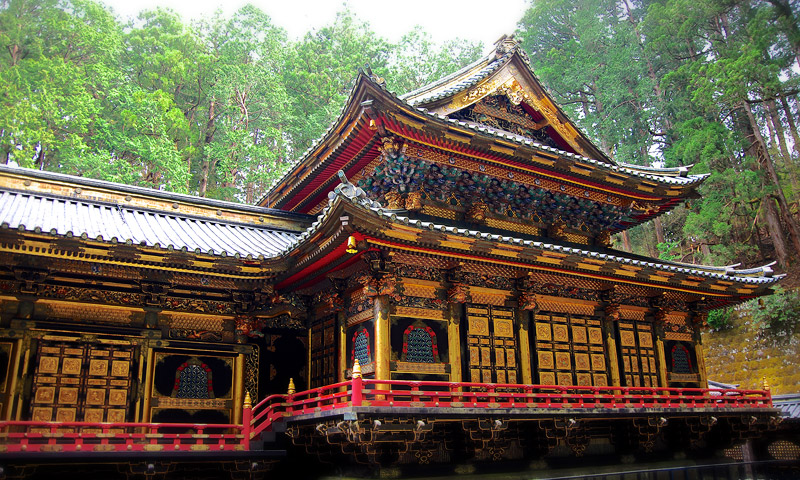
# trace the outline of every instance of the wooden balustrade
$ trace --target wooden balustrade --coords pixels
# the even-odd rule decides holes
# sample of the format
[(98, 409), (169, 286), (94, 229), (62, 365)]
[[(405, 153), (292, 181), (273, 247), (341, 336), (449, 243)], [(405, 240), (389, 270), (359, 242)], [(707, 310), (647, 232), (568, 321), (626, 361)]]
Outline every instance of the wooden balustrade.
[(610, 411), (628, 409), (747, 409), (772, 408), (770, 390), (714, 390), (695, 388), (566, 386), (544, 385), (492, 384), (457, 382), (374, 380), (355, 376), (352, 380), (290, 394), (269, 396), (253, 407), (248, 393), (244, 399), (243, 424), (119, 423), (8, 421), (0, 422), (0, 452), (97, 452), (128, 451), (137, 452), (160, 451), (178, 452), (212, 450), (220, 451), (249, 450), (251, 442), (284, 418), (345, 408), (389, 407), (399, 412), (398, 408), (426, 409), (426, 413), (435, 414), (436, 409), (448, 408), (451, 414), (463, 408), (495, 410), (500, 409), (503, 413), (540, 414), (549, 411), (583, 409), (606, 409)]

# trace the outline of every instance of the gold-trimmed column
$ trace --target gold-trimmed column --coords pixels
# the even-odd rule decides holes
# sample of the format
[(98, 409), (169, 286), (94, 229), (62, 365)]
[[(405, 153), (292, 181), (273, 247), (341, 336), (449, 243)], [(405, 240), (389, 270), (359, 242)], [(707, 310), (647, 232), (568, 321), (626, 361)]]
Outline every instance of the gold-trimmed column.
[(603, 308), (604, 318), (603, 327), (606, 338), (606, 347), (611, 386), (621, 386), (621, 381), (620, 368), (617, 350), (616, 338), (617, 322), (620, 318), (619, 304), (613, 303), (607, 303)]
[(151, 422), (151, 415), (150, 408), (154, 382), (155, 365), (154, 364), (154, 351), (150, 341), (143, 343), (143, 348), (147, 348), (146, 357), (146, 367), (147, 375), (144, 382), (141, 383), (144, 385), (144, 390), (142, 393), (144, 400), (142, 413), (141, 417), (143, 422)]
[(530, 312), (521, 308), (516, 308), (517, 316), (518, 347), (520, 368), (522, 380), (522, 383), (528, 385), (533, 384), (532, 375), (530, 351), (530, 340), (529, 336), (530, 318)]
[(463, 310), (463, 305), (456, 303), (450, 303), (448, 307), (448, 361), (450, 365), (450, 381), (455, 382), (461, 382), (463, 379), (462, 375), (461, 354), (461, 339), (460, 327)]
[(663, 322), (654, 322), (655, 338), (659, 383), (659, 387), (668, 387), (668, 384), (666, 368), (666, 360), (664, 344), (664, 333)]
[(244, 385), (244, 371), (245, 363), (244, 359), (245, 355), (242, 351), (239, 351), (234, 364), (234, 377), (233, 382), (234, 386), (233, 399), (233, 418), (231, 423), (237, 424), (241, 424), (245, 390)]
[(375, 348), (375, 379), (390, 380), (390, 369), (391, 352), (390, 333), (389, 308), (389, 299), (387, 295), (377, 295), (374, 300), (374, 320)]
[(337, 315), (338, 341), (339, 339), (338, 350), (338, 369), (337, 378), (340, 383), (346, 380), (345, 373), (348, 368), (347, 359), (346, 339), (347, 334), (346, 323), (346, 311), (339, 311)]
[(704, 358), (704, 350), (702, 344), (702, 339), (700, 334), (698, 330), (695, 330), (695, 352), (697, 361), (698, 371), (700, 378), (699, 385), (700, 383), (700, 388), (708, 388), (707, 376)]
[(23, 339), (17, 339), (13, 344), (13, 358), (9, 358), (10, 367), (6, 374), (11, 376), (8, 388), (9, 395), (7, 401), (6, 412), (3, 417), (4, 420), (13, 420), (17, 419), (14, 413), (16, 409), (17, 404), (21, 404), (22, 392), (17, 392), (18, 384), (18, 380), (22, 380), (18, 374), (20, 365), (24, 360), (23, 354), (26, 352), (23, 348)]

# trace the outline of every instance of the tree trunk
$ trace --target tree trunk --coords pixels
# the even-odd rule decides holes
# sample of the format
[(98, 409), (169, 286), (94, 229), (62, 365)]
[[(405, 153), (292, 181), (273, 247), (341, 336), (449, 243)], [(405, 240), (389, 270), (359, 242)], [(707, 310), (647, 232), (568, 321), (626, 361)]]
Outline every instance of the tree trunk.
[(631, 252), (631, 244), (629, 236), (627, 230), (626, 230), (621, 233), (623, 242), (623, 250), (627, 252)]
[(787, 118), (787, 122), (789, 127), (790, 134), (793, 140), (793, 148), (794, 152), (800, 156), (800, 134), (798, 133), (797, 126), (794, 120), (794, 115), (792, 111), (789, 103), (786, 97), (779, 97), (785, 114)]
[(787, 247), (785, 243), (780, 221), (775, 206), (774, 200), (768, 196), (764, 199), (762, 203), (764, 211), (764, 217), (768, 232), (773, 241), (773, 245), (777, 259), (780, 265), (784, 267), (787, 265), (788, 256)]
[(789, 234), (793, 249), (796, 254), (800, 255), (800, 229), (791, 214), (789, 207), (782, 190), (778, 176), (771, 158), (766, 147), (764, 140), (749, 104), (744, 102), (743, 107), (747, 115), (751, 132), (751, 136), (754, 140), (755, 152), (759, 163), (761, 167), (767, 175), (767, 180), (774, 188), (772, 195), (778, 203), (780, 215), (783, 219)]
[(655, 233), (657, 244), (664, 243), (665, 239), (663, 225), (660, 217), (654, 217), (654, 225)]
[(772, 125), (773, 134), (777, 139), (782, 158), (782, 165), (790, 179), (792, 189), (792, 193), (791, 197), (796, 204), (799, 197), (797, 197), (800, 192), (800, 183), (797, 176), (796, 169), (792, 168), (791, 158), (785, 138), (785, 134), (781, 120), (777, 110), (776, 105), (774, 100), (770, 100), (765, 103), (768, 114), (768, 124)]
[[(198, 188), (198, 196), (205, 197), (207, 192), (210, 166), (210, 162), (206, 153), (204, 153), (201, 165), (201, 176)], [(210, 101), (208, 118), (204, 140), (205, 145), (210, 144), (213, 139), (215, 116), (215, 98), (213, 95)]]
[(776, 107), (776, 104), (774, 100), (770, 100), (765, 103), (770, 121), (773, 127), (774, 133), (777, 138), (779, 148), (783, 157), (785, 166), (791, 157), (788, 150), (782, 123)]

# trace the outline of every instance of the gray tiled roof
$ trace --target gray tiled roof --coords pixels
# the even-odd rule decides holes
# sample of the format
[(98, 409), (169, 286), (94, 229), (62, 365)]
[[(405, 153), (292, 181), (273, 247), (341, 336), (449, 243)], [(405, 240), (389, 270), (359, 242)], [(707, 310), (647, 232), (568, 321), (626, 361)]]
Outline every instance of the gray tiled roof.
[(486, 61), (485, 58), (463, 68), (455, 73), (415, 91), (404, 95), (400, 99), (407, 100), (410, 105), (416, 105), (428, 103), (453, 95), (475, 85), (502, 67), (513, 54), (514, 49), (499, 58), (490, 62), (484, 67), (468, 77), (446, 89), (437, 92), (433, 92), (423, 95), (417, 96), (425, 90), (429, 90), (434, 91), (436, 87), (444, 84), (449, 80), (473, 68), (480, 63)]
[(231, 256), (262, 259), (276, 256), (280, 252), (296, 238), (298, 234), (267, 227), (260, 227), (177, 214), (172, 214), (133, 207), (81, 199), (65, 198), (37, 193), (10, 191), (1, 191), (0, 196), (0, 228), (39, 233), (48, 233), (53, 236), (64, 237), (77, 237), (105, 242), (137, 245), (221, 256)]
[(781, 410), (782, 416), (793, 420), (800, 420), (800, 393), (776, 395), (773, 395), (773, 406)]

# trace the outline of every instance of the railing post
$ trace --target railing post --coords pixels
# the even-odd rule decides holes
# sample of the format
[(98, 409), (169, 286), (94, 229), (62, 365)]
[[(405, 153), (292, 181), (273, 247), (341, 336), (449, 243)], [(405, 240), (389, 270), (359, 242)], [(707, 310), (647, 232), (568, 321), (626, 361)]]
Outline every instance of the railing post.
[(293, 404), (294, 400), (294, 396), (296, 392), (296, 388), (292, 378), (290, 378), (287, 390), (287, 395), (285, 405), (286, 406), (285, 413), (289, 416), (293, 415), (294, 411), (294, 406)]
[(249, 392), (246, 391), (243, 405), (242, 426), (241, 434), (242, 433), (241, 445), (245, 450), (249, 450), (249, 445), (252, 428), (251, 421), (252, 423), (252, 401)]
[(770, 386), (766, 378), (766, 376), (763, 376), (763, 378), (762, 387), (766, 394), (766, 403), (769, 407), (773, 406)]
[(356, 357), (353, 367), (351, 381), (351, 406), (362, 406), (363, 398), (363, 382), (359, 360)]

